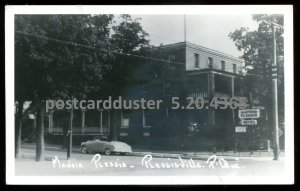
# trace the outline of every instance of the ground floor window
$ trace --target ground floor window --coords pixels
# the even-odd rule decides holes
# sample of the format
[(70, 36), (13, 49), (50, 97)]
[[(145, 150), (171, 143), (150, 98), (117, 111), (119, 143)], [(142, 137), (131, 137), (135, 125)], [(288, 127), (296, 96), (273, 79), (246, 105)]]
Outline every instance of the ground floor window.
[(151, 126), (152, 111), (150, 110), (143, 110), (143, 127), (146, 128), (150, 128)]
[(100, 119), (100, 112), (96, 110), (89, 110), (85, 111), (85, 127), (100, 127), (101, 120)]
[(82, 125), (82, 111), (80, 110), (73, 110), (73, 127), (81, 127)]

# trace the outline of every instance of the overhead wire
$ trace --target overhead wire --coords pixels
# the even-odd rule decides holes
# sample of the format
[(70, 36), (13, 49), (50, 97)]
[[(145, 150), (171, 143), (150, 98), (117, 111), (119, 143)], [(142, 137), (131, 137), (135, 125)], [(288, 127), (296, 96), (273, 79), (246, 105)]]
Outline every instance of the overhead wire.
[(17, 33), (28, 36), (37, 37), (35, 38), (40, 38), (57, 42), (62, 43), (73, 46), (86, 48), (89, 49), (95, 50), (97, 49), (105, 52), (109, 52), (111, 53), (123, 55), (136, 57), (139, 58), (151, 60), (163, 62), (170, 63), (178, 64), (183, 65), (185, 65), (185, 63), (172, 61), (170, 60), (166, 60), (157, 58), (149, 57), (138, 55), (127, 53), (110, 50), (93, 46), (83, 44), (79, 43), (62, 40), (54, 38), (43, 36), (26, 33), (27, 32), (16, 31), (16, 33)]
[[(115, 51), (97, 47), (83, 44), (80, 43), (67, 41), (54, 38), (50, 37), (33, 34), (25, 33), (27, 32), (16, 31), (16, 33), (28, 36), (44, 39), (48, 40), (65, 44), (72, 46), (85, 48), (95, 50), (97, 49), (102, 51), (111, 53), (116, 54), (130, 56), (143, 59), (157, 61), (161, 62), (177, 64), (181, 65), (185, 65), (185, 63), (181, 62), (171, 61), (170, 59), (168, 60), (161, 59), (152, 57), (150, 57), (139, 55), (127, 53)], [(253, 75), (260, 76), (262, 75), (256, 74), (249, 74), (247, 75)]]

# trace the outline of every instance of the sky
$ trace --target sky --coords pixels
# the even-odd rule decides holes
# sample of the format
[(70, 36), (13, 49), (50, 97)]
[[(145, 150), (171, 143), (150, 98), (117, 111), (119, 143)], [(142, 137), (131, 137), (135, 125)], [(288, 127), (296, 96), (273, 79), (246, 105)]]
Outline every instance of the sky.
[[(238, 57), (242, 55), (242, 53), (238, 51), (233, 42), (228, 36), (229, 33), (233, 31), (242, 27), (249, 27), (250, 30), (255, 30), (258, 26), (257, 22), (252, 20), (252, 16), (248, 14), (242, 15), (200, 15), (186, 15), (186, 41), (209, 48)], [(140, 20), (144, 30), (149, 33), (150, 43), (153, 45), (167, 44), (179, 42), (184, 42), (184, 15), (130, 15), (134, 18), (140, 18), (143, 20)]]

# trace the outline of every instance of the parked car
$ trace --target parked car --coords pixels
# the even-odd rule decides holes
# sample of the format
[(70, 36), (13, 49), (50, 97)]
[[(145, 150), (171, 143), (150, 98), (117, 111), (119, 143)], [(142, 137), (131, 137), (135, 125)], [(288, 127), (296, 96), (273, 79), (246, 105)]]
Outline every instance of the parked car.
[(107, 141), (107, 138), (103, 137), (94, 137), (93, 140), (89, 140), (81, 143), (81, 152), (85, 154), (86, 153), (91, 152), (95, 152), (104, 153), (105, 155), (109, 155), (113, 153), (119, 153), (123, 155), (127, 154), (132, 152), (131, 146), (123, 142), (115, 141)]

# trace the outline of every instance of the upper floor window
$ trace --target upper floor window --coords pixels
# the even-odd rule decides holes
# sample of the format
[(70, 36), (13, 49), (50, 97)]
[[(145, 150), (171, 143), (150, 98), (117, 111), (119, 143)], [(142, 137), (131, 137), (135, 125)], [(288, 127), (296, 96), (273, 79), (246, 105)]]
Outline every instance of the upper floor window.
[(209, 68), (213, 68), (213, 58), (209, 57), (208, 58), (208, 66)]
[(195, 68), (199, 68), (199, 54), (195, 53), (194, 56), (194, 66)]
[(233, 64), (233, 73), (236, 73), (236, 64)]
[(142, 85), (142, 92), (143, 94), (147, 94), (148, 92), (147, 91), (147, 87), (144, 86), (146, 85)]
[(167, 81), (166, 81), (164, 86), (165, 88), (165, 95), (171, 95), (171, 82)]
[(175, 55), (168, 55), (168, 60), (170, 61), (174, 61), (175, 59)]
[(221, 61), (221, 69), (224, 70), (225, 70), (225, 61)]

